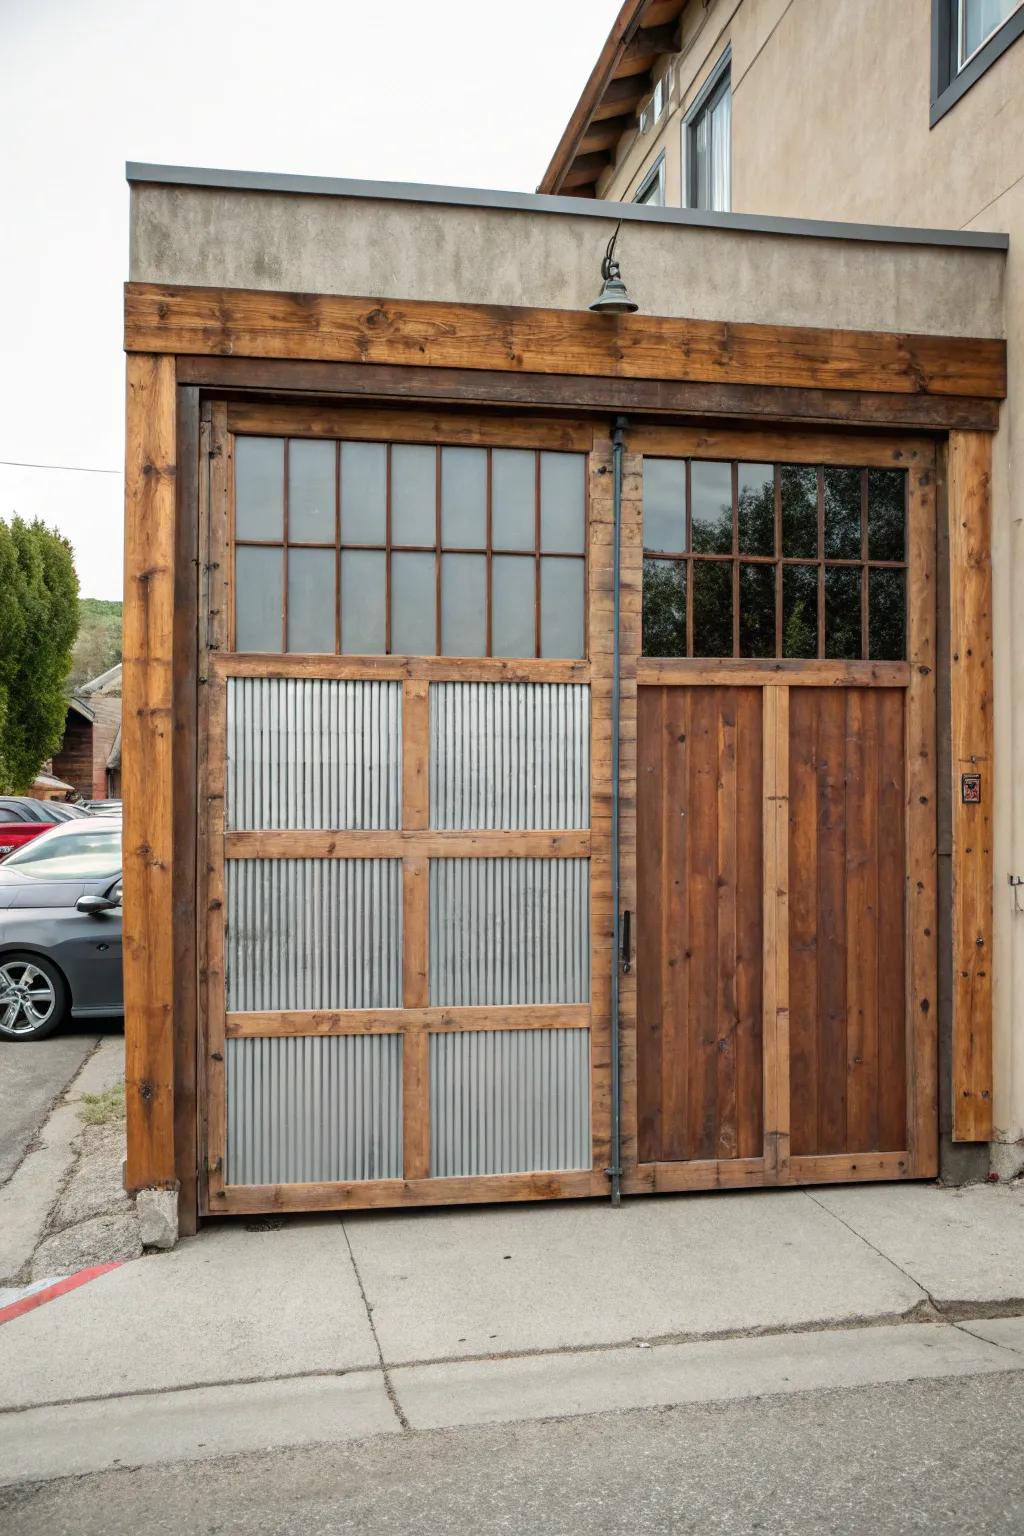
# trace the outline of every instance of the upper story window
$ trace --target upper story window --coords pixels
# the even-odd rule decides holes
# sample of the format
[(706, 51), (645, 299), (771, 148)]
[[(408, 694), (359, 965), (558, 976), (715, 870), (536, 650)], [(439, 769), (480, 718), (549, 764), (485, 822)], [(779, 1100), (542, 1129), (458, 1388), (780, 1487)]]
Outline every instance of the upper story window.
[(652, 94), (646, 104), (641, 108), (639, 120), (639, 127), (641, 134), (646, 133), (660, 120), (667, 104), (667, 81), (663, 78), (656, 83)]
[(931, 126), (938, 121), (1024, 31), (1024, 0), (932, 0)]
[(731, 84), (730, 55), (727, 49), (683, 123), (686, 206), (693, 208), (727, 212), (731, 207)]
[(665, 159), (663, 153), (654, 166), (641, 183), (634, 197), (634, 203), (652, 206), (665, 206)]
[(977, 54), (980, 49), (1024, 3), (1024, 0), (957, 0), (958, 64), (961, 69)]

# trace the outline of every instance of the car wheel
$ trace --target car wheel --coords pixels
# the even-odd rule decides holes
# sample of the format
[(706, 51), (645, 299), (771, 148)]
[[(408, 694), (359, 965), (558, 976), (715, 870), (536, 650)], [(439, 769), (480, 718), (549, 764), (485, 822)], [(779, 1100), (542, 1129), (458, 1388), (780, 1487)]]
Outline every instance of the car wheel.
[(59, 971), (49, 962), (36, 955), (6, 955), (0, 962), (0, 1039), (16, 1041), (42, 1039), (52, 1035), (64, 1020), (68, 1010), (68, 996), (66, 984)]

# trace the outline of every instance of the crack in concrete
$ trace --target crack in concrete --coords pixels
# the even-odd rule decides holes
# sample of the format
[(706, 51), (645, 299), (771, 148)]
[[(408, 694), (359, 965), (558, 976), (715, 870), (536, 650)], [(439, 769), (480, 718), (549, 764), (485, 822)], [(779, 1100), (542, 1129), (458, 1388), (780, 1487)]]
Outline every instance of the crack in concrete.
[[(269, 1384), (380, 1373), (402, 1427), (410, 1428), (396, 1400), (390, 1372), (439, 1365), (498, 1363), (542, 1357), (623, 1352), (647, 1343), (653, 1348), (676, 1345), (735, 1342), (755, 1338), (779, 1338), (808, 1334), (863, 1330), (896, 1326), (931, 1325), (961, 1327), (964, 1321), (1024, 1316), (1024, 1300), (965, 1303), (919, 1302), (905, 1312), (805, 1322), (781, 1327), (772, 1325), (712, 1332), (685, 1332), (606, 1342), (542, 1347), (501, 1352), (440, 1356), (385, 1362), (363, 1285), (356, 1272), (378, 1354), (378, 1364), (343, 1367), (318, 1367), (303, 1371), (221, 1378), (26, 1403), (0, 1408), (0, 1417), (46, 1409), (168, 1395), (215, 1388)], [(992, 1346), (1015, 1354), (1024, 1352), (1009, 1345)]]
[(935, 1309), (937, 1315), (941, 1316), (938, 1303), (928, 1289), (913, 1275), (888, 1254), (879, 1248), (842, 1217), (821, 1202), (809, 1188), (802, 1191), (817, 1207), (841, 1225), (861, 1242), (898, 1272), (921, 1292), (928, 1305)]
[(385, 1359), (373, 1316), (373, 1307), (369, 1302), (363, 1281), (343, 1217), (339, 1219), (353, 1269), (366, 1312), (368, 1322), (377, 1352), (385, 1390), (401, 1429), (407, 1433), (410, 1429), (409, 1422), (399, 1401), (389, 1374), (389, 1367)]

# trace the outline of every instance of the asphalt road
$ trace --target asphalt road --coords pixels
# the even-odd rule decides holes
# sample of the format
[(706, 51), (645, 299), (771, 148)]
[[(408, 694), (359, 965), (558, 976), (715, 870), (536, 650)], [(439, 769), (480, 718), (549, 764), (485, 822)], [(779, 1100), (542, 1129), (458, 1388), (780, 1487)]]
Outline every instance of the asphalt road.
[(70, 1021), (63, 1032), (47, 1040), (36, 1042), (0, 1042), (0, 1185), (6, 1182), (20, 1162), (33, 1137), (103, 1034), (120, 1031), (120, 1021)]
[(1024, 1374), (1017, 1373), (758, 1399), (480, 1429), (415, 1433), (348, 1445), (252, 1455), (219, 1462), (123, 1470), (0, 1491), (0, 1526), (8, 1536), (119, 1536), (140, 1531), (188, 1536), (325, 1536), (329, 1533), (473, 1533), (659, 1536), (893, 1536), (993, 1536), (1024, 1531)]

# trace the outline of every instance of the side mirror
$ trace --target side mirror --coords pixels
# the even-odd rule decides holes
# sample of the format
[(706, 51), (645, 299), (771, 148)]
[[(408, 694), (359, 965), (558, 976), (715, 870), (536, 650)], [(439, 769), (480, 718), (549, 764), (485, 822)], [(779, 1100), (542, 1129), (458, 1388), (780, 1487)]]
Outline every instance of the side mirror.
[(76, 902), (76, 910), (87, 915), (98, 915), (117, 907), (118, 903), (106, 897), (98, 895), (82, 895)]

